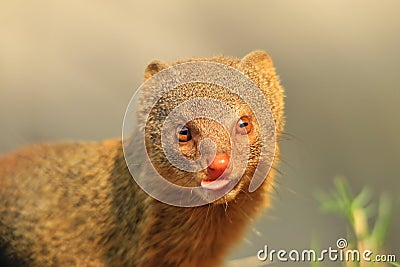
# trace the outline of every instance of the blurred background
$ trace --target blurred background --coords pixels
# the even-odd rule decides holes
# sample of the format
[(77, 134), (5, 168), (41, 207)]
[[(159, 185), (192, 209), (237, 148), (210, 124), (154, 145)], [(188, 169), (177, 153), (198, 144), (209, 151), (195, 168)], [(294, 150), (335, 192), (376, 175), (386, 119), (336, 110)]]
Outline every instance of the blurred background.
[[(148, 62), (154, 59), (169, 61), (195, 56), (205, 57), (222, 54), (240, 57), (255, 49), (263, 49), (271, 55), (286, 91), (287, 137), (282, 140), (282, 162), (272, 208), (253, 224), (245, 240), (232, 251), (229, 259), (253, 256), (266, 245), (272, 249), (310, 249), (311, 240), (318, 240), (322, 248), (334, 247), (338, 238), (346, 236), (345, 220), (321, 213), (314, 195), (318, 189), (329, 189), (333, 187), (333, 177), (339, 174), (346, 176), (355, 193), (368, 184), (374, 188), (376, 197), (384, 191), (399, 197), (400, 176), (398, 168), (400, 164), (400, 30), (400, 1), (349, 1), (345, 0), (331, 1), (310, 0), (298, 1), (279, 0), (263, 1), (141, 1), (16, 1), (0, 2), (0, 154), (28, 143), (61, 140), (98, 140), (120, 136), (124, 111), (134, 92), (142, 82), (144, 69)], [(386, 247), (388, 252), (398, 253), (400, 245), (400, 210), (397, 209)], [(296, 266), (310, 266), (306, 262)]]

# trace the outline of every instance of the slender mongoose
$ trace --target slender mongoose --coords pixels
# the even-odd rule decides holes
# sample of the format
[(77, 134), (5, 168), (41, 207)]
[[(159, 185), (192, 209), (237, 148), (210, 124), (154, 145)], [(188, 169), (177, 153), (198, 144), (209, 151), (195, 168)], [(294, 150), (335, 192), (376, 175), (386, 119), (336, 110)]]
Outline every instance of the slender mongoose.
[(147, 66), (144, 77), (145, 81), (167, 68), (187, 62), (215, 62), (240, 71), (254, 83), (268, 102), (275, 126), (276, 138), (272, 165), (260, 187), (252, 193), (247, 190), (260, 153), (260, 129), (254, 113), (239, 96), (229, 92), (225, 88), (204, 83), (189, 83), (167, 93), (151, 111), (145, 137), (149, 158), (156, 163), (156, 169), (169, 180), (181, 186), (199, 186), (212, 191), (224, 186), (213, 182), (226, 171), (231, 157), (227, 132), (220, 129), (218, 123), (207, 118), (197, 119), (173, 129), (179, 141), (179, 149), (187, 159), (197, 158), (199, 138), (210, 138), (216, 145), (216, 155), (206, 168), (198, 172), (185, 172), (172, 167), (163, 153), (161, 146), (159, 129), (161, 122), (176, 104), (196, 97), (206, 97), (216, 99), (225, 103), (239, 114), (240, 119), (233, 127), (233, 134), (247, 134), (250, 151), (245, 171), (238, 184), (223, 197), (208, 204), (192, 207), (180, 207), (167, 204), (155, 199), (141, 189), (132, 177), (125, 160), (121, 138), (96, 142), (74, 142), (34, 144), (4, 155), (0, 157), (0, 265), (9, 266), (215, 266), (221, 265), (229, 249), (240, 240), (249, 224), (261, 211), (269, 206), (279, 152), (279, 141), (284, 125), (284, 102), (283, 90), (270, 57), (264, 51), (254, 51), (242, 58), (220, 56), (208, 58), (195, 58), (169, 63), (154, 61)]

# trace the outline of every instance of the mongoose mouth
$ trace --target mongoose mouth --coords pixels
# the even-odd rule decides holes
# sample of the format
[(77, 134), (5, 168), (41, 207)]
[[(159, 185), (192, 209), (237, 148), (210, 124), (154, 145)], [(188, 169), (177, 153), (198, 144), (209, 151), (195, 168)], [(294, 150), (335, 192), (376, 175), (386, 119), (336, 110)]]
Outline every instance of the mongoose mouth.
[(223, 188), (231, 182), (231, 180), (221, 177), (221, 178), (214, 180), (202, 180), (201, 182), (201, 186), (206, 189), (213, 190), (219, 190)]

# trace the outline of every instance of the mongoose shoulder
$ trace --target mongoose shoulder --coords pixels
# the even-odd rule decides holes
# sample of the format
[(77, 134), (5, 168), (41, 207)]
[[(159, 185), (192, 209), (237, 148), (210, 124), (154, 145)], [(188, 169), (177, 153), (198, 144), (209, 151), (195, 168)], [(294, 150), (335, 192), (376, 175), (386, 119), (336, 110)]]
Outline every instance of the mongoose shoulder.
[(170, 166), (160, 146), (160, 125), (176, 103), (196, 97), (206, 97), (218, 99), (237, 111), (241, 117), (239, 131), (249, 128), (248, 133), (251, 157), (244, 173), (237, 185), (225, 196), (209, 204), (193, 207), (179, 207), (163, 203), (150, 196), (138, 186), (128, 169), (124, 156), (121, 138), (96, 142), (72, 142), (49, 144), (35, 144), (4, 155), (0, 157), (0, 265), (17, 264), (29, 266), (215, 266), (222, 264), (224, 257), (231, 247), (240, 240), (246, 228), (262, 209), (268, 207), (279, 155), (278, 141), (283, 129), (284, 121), (283, 106), (283, 92), (270, 57), (263, 51), (253, 51), (242, 59), (230, 57), (195, 58), (169, 63), (155, 61), (149, 64), (145, 71), (145, 81), (168, 67), (187, 62), (206, 61), (224, 64), (241, 72), (253, 81), (268, 102), (275, 123), (276, 143), (272, 165), (261, 187), (251, 193), (246, 190), (259, 153), (259, 128), (252, 112), (240, 97), (216, 86), (190, 83), (170, 92), (159, 101), (161, 108), (154, 107), (151, 112), (146, 136), (149, 158), (155, 162), (160, 173), (176, 184), (191, 186), (200, 186), (214, 179), (227, 168), (225, 161), (230, 158), (230, 149), (226, 148), (227, 132), (219, 130), (217, 122), (206, 118), (194, 120), (177, 131), (181, 153), (191, 160), (198, 156), (198, 138), (211, 138), (216, 145), (216, 157), (209, 167), (197, 173), (190, 173), (177, 170)]

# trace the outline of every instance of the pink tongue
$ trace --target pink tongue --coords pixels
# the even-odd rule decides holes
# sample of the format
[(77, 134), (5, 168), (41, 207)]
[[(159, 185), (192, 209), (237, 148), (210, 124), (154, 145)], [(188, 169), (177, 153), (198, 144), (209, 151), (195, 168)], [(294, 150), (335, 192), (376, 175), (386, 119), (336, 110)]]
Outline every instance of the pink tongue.
[(211, 190), (217, 190), (221, 189), (229, 183), (229, 180), (223, 179), (216, 179), (218, 180), (210, 181), (201, 181), (201, 186), (204, 188)]

